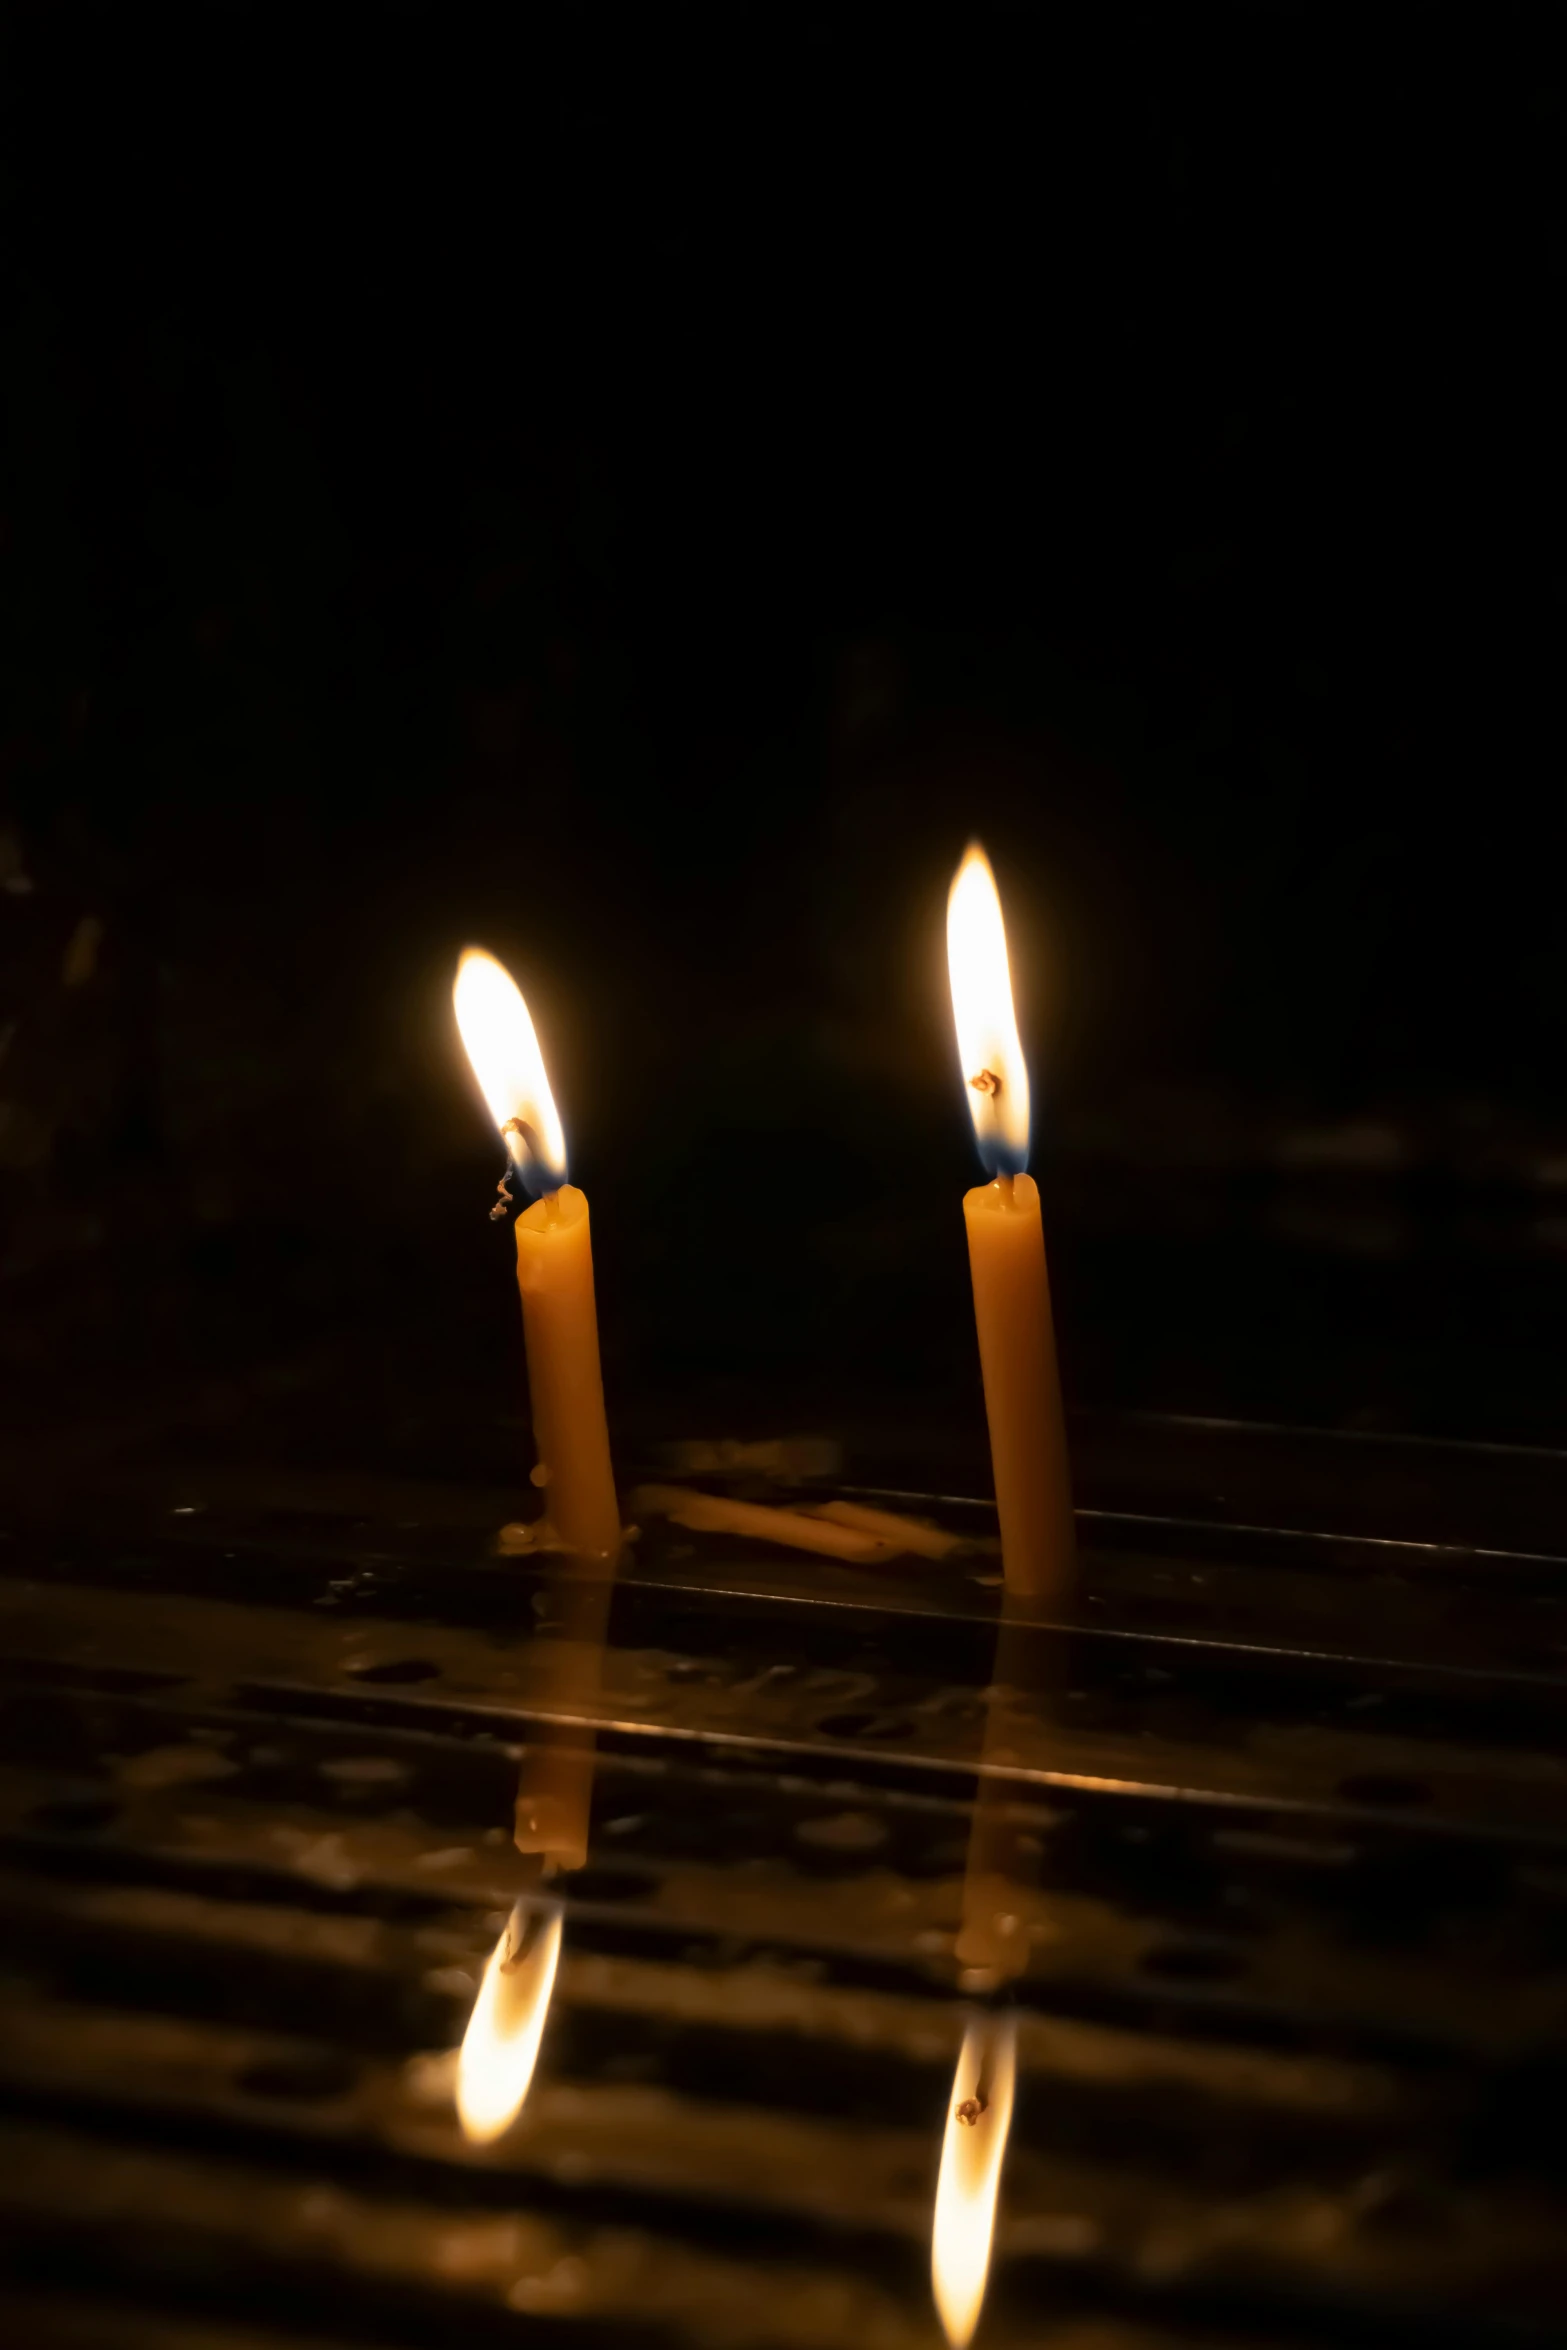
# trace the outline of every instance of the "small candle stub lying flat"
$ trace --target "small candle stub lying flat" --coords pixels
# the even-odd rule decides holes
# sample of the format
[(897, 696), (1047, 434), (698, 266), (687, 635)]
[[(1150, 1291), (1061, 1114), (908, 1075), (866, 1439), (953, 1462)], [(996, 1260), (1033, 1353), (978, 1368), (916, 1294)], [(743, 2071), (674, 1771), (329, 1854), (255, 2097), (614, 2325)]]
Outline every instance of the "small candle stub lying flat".
[(852, 1563), (880, 1562), (910, 1552), (940, 1558), (957, 1545), (957, 1538), (895, 1514), (834, 1502), (794, 1510), (758, 1504), (667, 1485), (644, 1485), (630, 1494), (630, 1505), (635, 1513), (662, 1517), (690, 1529), (763, 1540)]
[(865, 1562), (890, 1555), (889, 1546), (879, 1538), (795, 1511), (755, 1504), (675, 1486), (649, 1485), (636, 1488), (629, 1499), (634, 1513), (661, 1516), (690, 1529), (761, 1539), (853, 1562)]
[(943, 1559), (962, 1546), (962, 1538), (928, 1523), (844, 1500), (810, 1505), (807, 1513), (869, 1534), (888, 1544), (890, 1550), (911, 1553), (934, 1559)]

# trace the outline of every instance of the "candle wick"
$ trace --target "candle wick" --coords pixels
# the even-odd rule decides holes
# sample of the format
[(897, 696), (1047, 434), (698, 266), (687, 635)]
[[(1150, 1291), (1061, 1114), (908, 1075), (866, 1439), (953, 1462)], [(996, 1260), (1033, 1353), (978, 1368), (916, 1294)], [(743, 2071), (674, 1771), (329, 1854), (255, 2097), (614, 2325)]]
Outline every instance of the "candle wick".
[(516, 1204), (509, 1186), (510, 1174), (521, 1171), (524, 1160), (520, 1153), (538, 1158), (539, 1152), (539, 1139), (535, 1130), (528, 1122), (516, 1115), (505, 1121), (500, 1130), (506, 1143), (508, 1163), (506, 1170), (497, 1186), (499, 1197), (489, 1212), (489, 1221), (503, 1220), (509, 1208)]
[(545, 1219), (548, 1224), (558, 1224), (560, 1217), (558, 1191), (552, 1190), (544, 1194)]
[(1010, 1207), (1014, 1202), (1014, 1177), (1009, 1171), (996, 1175), (995, 1186), (1003, 1202)]
[(988, 1068), (984, 1068), (969, 1080), (971, 1088), (983, 1095), (994, 1098), (1002, 1091), (1003, 1081), (998, 1074)]

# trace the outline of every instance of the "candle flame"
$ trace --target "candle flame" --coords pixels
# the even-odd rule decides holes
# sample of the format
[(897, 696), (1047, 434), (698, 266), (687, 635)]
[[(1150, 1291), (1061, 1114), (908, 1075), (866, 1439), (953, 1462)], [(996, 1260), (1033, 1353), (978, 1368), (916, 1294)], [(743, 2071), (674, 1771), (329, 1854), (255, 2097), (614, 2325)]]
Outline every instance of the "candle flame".
[(1030, 1127), (1029, 1083), (1016, 1024), (1002, 912), (993, 873), (984, 849), (976, 841), (969, 846), (953, 880), (948, 900), (947, 939), (952, 1002), (962, 1069), (979, 1152), (988, 1174), (1016, 1174), (1027, 1165)]
[(505, 967), (485, 951), (469, 947), (460, 958), (453, 989), (454, 1008), (462, 1039), (481, 1089), (514, 1164), (531, 1192), (553, 1191), (566, 1179), (566, 1146), (533, 1024), (523, 997)]
[(535, 2070), (560, 1954), (563, 1914), (558, 1904), (536, 1905), (520, 1900), (486, 1968), (458, 2058), (455, 2106), (462, 2131), (471, 2144), (490, 2144), (508, 2129), (525, 2103)]
[(968, 2026), (954, 2082), (938, 2179), (932, 2241), (932, 2281), (936, 2304), (951, 2350), (966, 2350), (979, 2320), (987, 2283), (1002, 2168), (1012, 2115), (1016, 2061), (1015, 2019), (991, 2014), (977, 2018)]

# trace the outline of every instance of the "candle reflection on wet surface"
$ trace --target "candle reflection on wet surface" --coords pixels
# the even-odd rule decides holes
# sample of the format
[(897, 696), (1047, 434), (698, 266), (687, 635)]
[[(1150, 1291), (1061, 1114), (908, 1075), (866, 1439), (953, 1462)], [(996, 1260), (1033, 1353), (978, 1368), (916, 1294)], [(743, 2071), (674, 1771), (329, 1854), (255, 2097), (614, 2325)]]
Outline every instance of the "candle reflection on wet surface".
[[(1041, 1677), (1041, 1652), (1028, 1648), (1023, 1628), (1037, 1620), (1026, 1603), (1010, 1597), (997, 1636), (955, 1946), (959, 1986), (987, 2003), (968, 2013), (940, 2151), (931, 2239), (933, 2297), (951, 2350), (967, 2350), (984, 2304), (1015, 2090), (1017, 2021), (994, 1997), (1027, 1966), (1029, 1939), (1021, 1901), (1024, 1878), (1036, 1879), (1039, 1844), (1019, 1821), (1017, 1805), (1001, 1773), (1017, 1760), (1009, 1709), (1026, 1691), (1016, 1676)], [(522, 1762), (515, 1808), (515, 1841), (528, 1879), (484, 1972), (457, 2062), (454, 2106), (469, 2143), (484, 2146), (501, 2138), (521, 2114), (533, 2082), (560, 1960), (565, 1912), (556, 1882), (588, 1862), (595, 1756), (593, 1719), (601, 1702), (613, 1576), (565, 1564), (538, 1593), (535, 1634), (548, 1715)], [(945, 1559), (963, 1544), (934, 1524), (844, 1501), (812, 1504), (828, 1528), (843, 1525), (877, 1538), (871, 1547), (845, 1553), (850, 1559), (902, 1555), (906, 1544), (928, 1559)], [(801, 1522), (792, 1513), (682, 1498), (679, 1488), (644, 1488), (638, 1499), (688, 1529), (767, 1535), (789, 1547)], [(1059, 1682), (1061, 1659), (1051, 1651), (1051, 1676)]]
[(562, 1933), (562, 1912), (556, 1903), (520, 1898), (486, 1969), (458, 2059), (455, 2108), (464, 2134), (474, 2144), (487, 2144), (505, 2133), (521, 2110), (533, 2079), (558, 1965)]
[[(649, 1516), (613, 1581), (554, 1556), (494, 1556), (508, 1489), (268, 1479), (86, 1496), (71, 1537), (17, 1523), (0, 1567), (0, 1637), (23, 1666), (0, 1721), (0, 1886), (19, 1986), (0, 2029), (0, 2240), (25, 2286), (19, 2339), (52, 2339), (37, 2311), (136, 2313), (174, 2350), (196, 2274), (211, 2318), (273, 2342), (509, 2340), (543, 2316), (582, 2340), (1008, 2346), (1040, 2336), (1144, 2345), (1376, 2336), (1413, 2308), (1446, 2340), (1501, 2307), (1533, 2322), (1560, 2273), (1553, 2234), (1496, 2167), (1499, 2104), (1531, 2055), (1546, 2061), (1556, 1935), (1560, 1676), (1517, 1659), (1567, 1634), (1537, 1564), (1556, 1487), (1515, 1461), (1420, 1459), (1448, 1521), (1507, 1523), (1477, 1618), (1458, 1555), (1378, 1551), (1386, 1460), (1373, 1448), (1126, 1424), (1077, 1444), (1089, 1493), (1081, 1618), (1039, 1621), (999, 1588), (994, 1514), (957, 1494), (923, 1495), (868, 1457), (707, 1445), (680, 1457), (702, 1485), (875, 1540), (923, 1527), (925, 1551), (816, 1557), (751, 1535)], [(1263, 1527), (1256, 1492), (1293, 1481), (1292, 1523)], [(1236, 1496), (1234, 1526), (1203, 1515), (1211, 1491)]]
[(543, 1587), (534, 1640), (543, 1658), (547, 1706), (561, 1713), (542, 1722), (523, 1760), (514, 1811), (514, 1838), (530, 1887), (518, 1899), (484, 1974), (458, 2059), (455, 2097), (459, 2123), (470, 2142), (487, 2144), (507, 2131), (526, 2101), (542, 2042), (562, 1945), (563, 1907), (542, 1889), (587, 1862), (594, 1768), (594, 1734), (587, 1721), (597, 1705), (613, 1584), (612, 1573), (578, 1564), (560, 1568)]
[(1022, 1759), (1011, 1719), (1014, 1706), (1066, 1686), (1066, 1660), (1061, 1646), (1031, 1641), (1032, 1604), (1010, 1593), (1004, 1598), (986, 1710), (955, 1951), (960, 1989), (983, 2000), (965, 2030), (943, 2141), (932, 2237), (932, 2280), (935, 2299), (951, 2350), (964, 2350), (978, 2324), (984, 2302), (1015, 2093), (1017, 2040), (1016, 2014), (999, 2002), (1027, 1968), (1030, 1950), (1027, 1896), (1037, 1889), (1041, 1846), (1033, 1822), (1004, 1774)]

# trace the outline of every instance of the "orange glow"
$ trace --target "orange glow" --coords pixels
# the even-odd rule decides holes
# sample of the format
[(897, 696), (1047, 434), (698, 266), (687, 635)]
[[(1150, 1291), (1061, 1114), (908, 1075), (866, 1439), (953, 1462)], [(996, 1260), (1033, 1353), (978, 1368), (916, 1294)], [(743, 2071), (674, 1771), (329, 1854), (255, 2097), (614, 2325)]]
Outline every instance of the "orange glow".
[(567, 1163), (564, 1135), (550, 1090), (534, 1026), (523, 998), (511, 976), (497, 960), (479, 948), (467, 948), (460, 958), (453, 989), (454, 1008), (462, 1039), (490, 1112), (522, 1177), (532, 1191), (552, 1191), (564, 1181)]
[(537, 2061), (560, 1954), (563, 1917), (558, 1904), (536, 1905), (519, 1901), (486, 1968), (458, 2059), (455, 2106), (463, 2134), (473, 2144), (489, 2144), (509, 2129), (527, 2098)]
[(1009, 2016), (984, 2016), (973, 2021), (967, 2029), (953, 2087), (937, 2187), (932, 2242), (932, 2278), (935, 2301), (951, 2350), (966, 2350), (978, 2323), (987, 2284), (1002, 2168), (1012, 2115), (1016, 2061), (1015, 2021)]
[(982, 846), (971, 842), (952, 882), (948, 900), (947, 935), (950, 984), (961, 1066), (980, 1156), (989, 1174), (1018, 1173), (1025, 1167), (1029, 1151), (1030, 1111), (1029, 1082), (1016, 1024), (1003, 919), (994, 876)]

